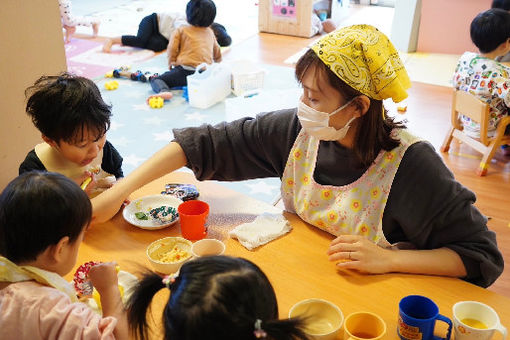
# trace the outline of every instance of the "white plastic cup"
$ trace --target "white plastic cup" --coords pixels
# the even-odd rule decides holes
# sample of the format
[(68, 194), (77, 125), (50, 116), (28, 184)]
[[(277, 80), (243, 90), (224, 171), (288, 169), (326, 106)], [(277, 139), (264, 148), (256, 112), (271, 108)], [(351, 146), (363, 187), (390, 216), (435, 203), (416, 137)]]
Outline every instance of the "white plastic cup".
[(217, 256), (223, 254), (226, 248), (223, 242), (216, 239), (204, 239), (197, 241), (193, 244), (191, 248), (191, 252), (194, 257), (213, 256)]
[(477, 301), (462, 301), (456, 303), (453, 307), (453, 319), (455, 336), (455, 340), (488, 340), (492, 338), (495, 331), (501, 332), (503, 340), (507, 339), (507, 331), (505, 327), (501, 325), (499, 317), (495, 310), (489, 306)]

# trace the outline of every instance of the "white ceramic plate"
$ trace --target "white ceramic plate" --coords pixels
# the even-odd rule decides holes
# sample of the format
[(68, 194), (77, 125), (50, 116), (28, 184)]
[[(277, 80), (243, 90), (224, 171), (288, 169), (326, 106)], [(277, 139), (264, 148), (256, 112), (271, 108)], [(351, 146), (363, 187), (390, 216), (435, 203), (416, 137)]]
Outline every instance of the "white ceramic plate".
[(142, 220), (137, 218), (135, 213), (142, 212), (148, 215), (149, 211), (154, 208), (157, 208), (161, 206), (171, 206), (177, 210), (178, 207), (183, 201), (175, 197), (168, 195), (153, 195), (147, 196), (135, 200), (125, 207), (123, 211), (123, 216), (126, 221), (133, 225), (143, 229), (153, 230), (165, 228), (177, 222), (179, 218), (178, 216), (173, 220), (166, 223), (161, 223), (160, 221), (153, 219), (149, 216), (149, 220)]

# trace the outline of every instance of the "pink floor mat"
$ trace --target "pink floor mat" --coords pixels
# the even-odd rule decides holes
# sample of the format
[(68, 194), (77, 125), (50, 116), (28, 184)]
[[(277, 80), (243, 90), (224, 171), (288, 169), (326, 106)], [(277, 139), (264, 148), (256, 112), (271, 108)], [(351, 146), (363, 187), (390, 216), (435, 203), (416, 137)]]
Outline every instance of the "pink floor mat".
[(89, 40), (73, 38), (65, 47), (68, 71), (92, 79), (104, 76), (104, 74), (116, 68), (123, 66), (128, 66), (152, 58), (155, 54), (153, 51), (128, 47), (118, 47), (112, 49), (112, 53), (102, 53), (102, 43)]

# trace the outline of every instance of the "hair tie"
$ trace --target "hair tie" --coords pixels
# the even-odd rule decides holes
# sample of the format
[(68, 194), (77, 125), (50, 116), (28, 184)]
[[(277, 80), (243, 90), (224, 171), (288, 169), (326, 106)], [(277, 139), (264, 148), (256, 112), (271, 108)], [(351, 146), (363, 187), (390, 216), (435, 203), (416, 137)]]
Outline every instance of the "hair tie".
[(266, 338), (267, 334), (262, 328), (262, 321), (261, 319), (257, 319), (255, 322), (254, 328), (255, 328), (254, 332), (254, 336), (258, 339), (262, 338)]
[(169, 289), (170, 289), (170, 285), (174, 283), (176, 278), (178, 274), (178, 272), (176, 273), (164, 276), (162, 280), (162, 283)]

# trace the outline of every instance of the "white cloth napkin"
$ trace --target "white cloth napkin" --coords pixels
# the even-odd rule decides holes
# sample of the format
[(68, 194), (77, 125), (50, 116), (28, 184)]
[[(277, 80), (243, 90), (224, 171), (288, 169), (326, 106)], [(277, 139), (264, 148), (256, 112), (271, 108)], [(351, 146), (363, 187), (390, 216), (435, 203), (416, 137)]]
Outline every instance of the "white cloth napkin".
[(230, 238), (237, 238), (241, 244), (249, 250), (252, 250), (259, 246), (267, 243), (289, 232), (292, 228), (287, 220), (280, 214), (263, 213), (263, 214), (257, 217), (253, 222), (241, 224), (229, 232)]

